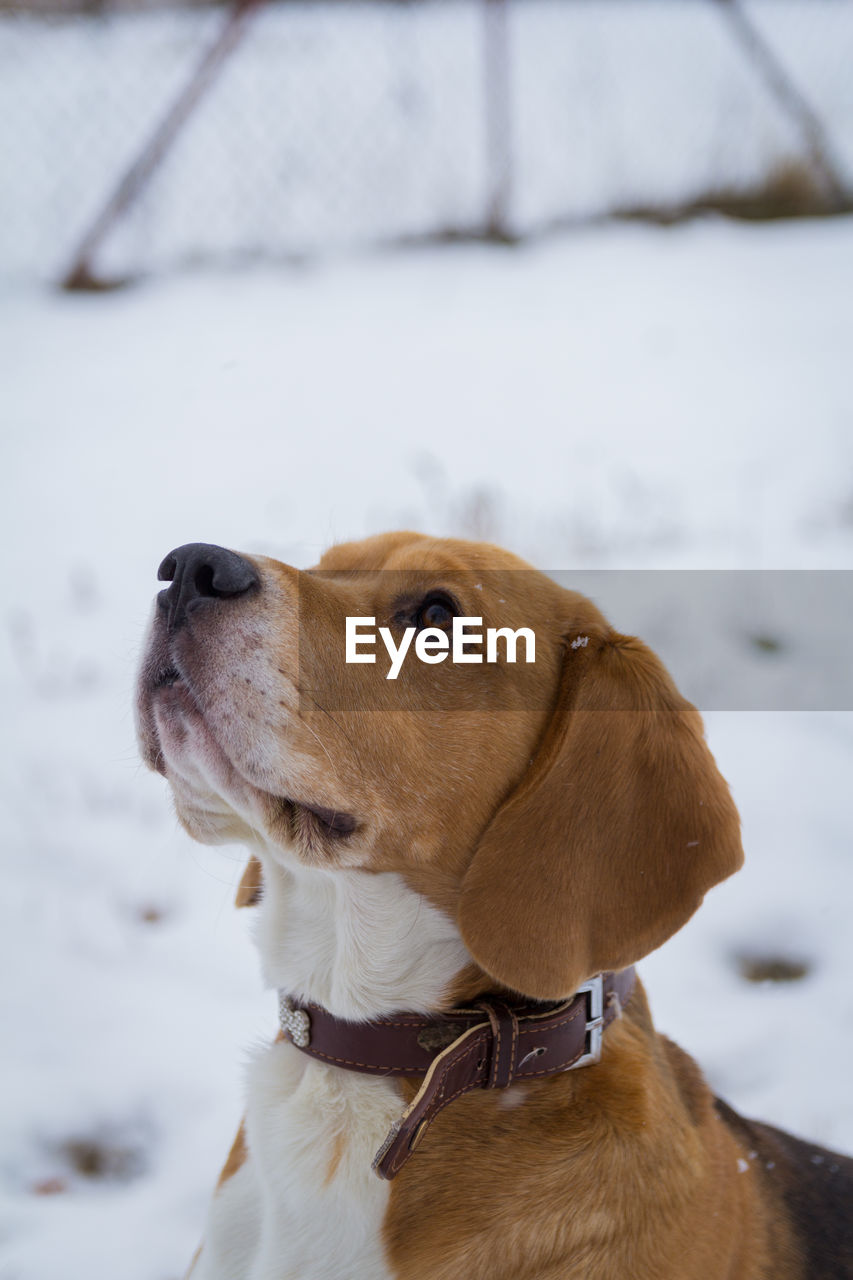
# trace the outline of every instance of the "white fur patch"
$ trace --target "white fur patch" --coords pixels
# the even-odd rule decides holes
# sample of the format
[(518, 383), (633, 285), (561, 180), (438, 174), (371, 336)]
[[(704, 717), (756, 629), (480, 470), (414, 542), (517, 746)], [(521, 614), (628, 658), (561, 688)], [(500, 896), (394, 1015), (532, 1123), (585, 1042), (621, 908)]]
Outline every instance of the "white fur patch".
[[(309, 1058), (284, 1040), (260, 1052), (249, 1071), (246, 1131), (249, 1158), (214, 1196), (202, 1249), (191, 1280), (391, 1280), (382, 1253), (381, 1229), (391, 1188), (371, 1171), (371, 1160), (404, 1104), (394, 1081), (345, 1071)], [(267, 854), (264, 858), (264, 895), (259, 913), (258, 938), (266, 983), (322, 1004), (338, 1016), (361, 1020), (405, 1009), (433, 1009), (448, 985), (469, 959), (454, 924), (413, 891), (397, 875), (297, 867), (291, 872)]]
[(524, 1104), (528, 1100), (529, 1094), (523, 1086), (516, 1085), (516, 1087), (502, 1090), (497, 1097), (498, 1105), (504, 1110), (513, 1110)]
[(317, 1002), (339, 1017), (360, 1021), (404, 1010), (430, 1013), (453, 977), (471, 960), (454, 923), (406, 885), (402, 877), (393, 873), (372, 874), (356, 869), (320, 869), (298, 865), (289, 870), (264, 858), (264, 895), (258, 919), (258, 939), (266, 985)]

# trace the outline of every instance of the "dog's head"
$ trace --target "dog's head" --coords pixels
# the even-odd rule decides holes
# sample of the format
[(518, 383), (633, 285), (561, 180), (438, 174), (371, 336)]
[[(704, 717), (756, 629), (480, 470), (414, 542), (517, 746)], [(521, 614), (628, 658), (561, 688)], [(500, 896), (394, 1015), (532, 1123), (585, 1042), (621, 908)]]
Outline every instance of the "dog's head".
[[(493, 983), (536, 998), (562, 998), (597, 971), (622, 968), (662, 943), (691, 916), (708, 888), (737, 869), (742, 860), (737, 812), (705, 743), (700, 716), (678, 693), (658, 658), (638, 640), (615, 633), (592, 603), (494, 546), (399, 533), (333, 547), (312, 571), (195, 543), (170, 554), (159, 572), (171, 584), (159, 595), (139, 682), (138, 723), (143, 757), (172, 784), (179, 819), (192, 836), (207, 843), (243, 839), (283, 865), (399, 872), (412, 889), (455, 919), (474, 961)], [(481, 628), (527, 629), (535, 634), (535, 660), (498, 637), (489, 661), (457, 661), (440, 644), (457, 616), (482, 619)], [(374, 618), (375, 646), (362, 641), (353, 653), (375, 656), (376, 662), (347, 662), (347, 618)], [(253, 858), (238, 901), (253, 901), (260, 883)], [(410, 640), (394, 680), (380, 627), (393, 649)], [(469, 645), (457, 655), (487, 657), (486, 646)], [(417, 636), (429, 629), (431, 644), (414, 649)]]

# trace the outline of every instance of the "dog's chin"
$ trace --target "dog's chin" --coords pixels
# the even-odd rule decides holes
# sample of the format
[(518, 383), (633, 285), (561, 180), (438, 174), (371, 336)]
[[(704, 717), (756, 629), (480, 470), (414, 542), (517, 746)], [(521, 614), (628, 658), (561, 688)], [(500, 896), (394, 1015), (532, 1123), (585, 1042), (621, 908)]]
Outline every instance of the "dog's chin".
[(219, 797), (211, 795), (200, 795), (187, 789), (179, 780), (169, 779), (173, 793), (176, 815), (182, 827), (197, 842), (210, 845), (238, 842), (251, 844), (258, 841), (258, 833), (238, 812), (224, 804)]
[(162, 771), (172, 790), (176, 814), (182, 826), (192, 838), (201, 843), (214, 845), (231, 842), (257, 843), (264, 823), (264, 804), (262, 796), (250, 797), (246, 785), (242, 783), (240, 799), (236, 802), (227, 792), (204, 785), (203, 778), (211, 772), (209, 759), (205, 761), (206, 768), (190, 769), (184, 761), (181, 770), (173, 768), (167, 759)]
[(265, 827), (275, 804), (273, 798), (249, 782), (234, 764), (211, 730), (188, 685), (182, 680), (176, 679), (141, 691), (137, 719), (140, 750), (146, 764), (166, 778), (172, 789), (178, 818), (189, 834), (203, 844), (257, 839)]
[[(170, 782), (179, 822), (192, 838), (207, 845), (238, 841), (265, 850), (285, 869), (295, 870), (300, 866), (343, 868), (363, 865), (367, 855), (355, 817), (346, 809), (315, 803), (313, 798), (290, 799), (291, 787), (284, 779), (256, 778), (248, 763), (242, 765), (237, 751), (221, 740), (218, 718), (209, 716), (185, 672), (149, 658), (141, 674), (137, 710), (137, 724), (140, 749), (146, 763)], [(291, 760), (290, 772), (295, 783), (300, 773), (298, 760)]]
[(185, 681), (177, 680), (156, 687), (141, 704), (140, 743), (145, 760), (166, 778), (172, 789), (176, 812), (181, 825), (193, 839), (209, 845), (235, 841), (265, 848), (283, 868), (293, 870), (301, 864), (326, 867), (358, 865), (362, 861), (347, 838), (352, 820), (347, 813), (305, 805), (265, 790), (250, 782), (218, 741)]

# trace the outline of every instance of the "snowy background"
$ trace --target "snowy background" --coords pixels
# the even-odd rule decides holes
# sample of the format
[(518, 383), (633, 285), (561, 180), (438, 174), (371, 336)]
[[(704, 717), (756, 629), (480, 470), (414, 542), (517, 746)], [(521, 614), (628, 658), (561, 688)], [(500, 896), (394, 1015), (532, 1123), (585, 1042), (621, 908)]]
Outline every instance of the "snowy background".
[[(3, 640), (5, 890), (2, 899), (6, 1067), (2, 1103), (3, 1237), (0, 1274), (8, 1280), (160, 1280), (176, 1277), (193, 1249), (207, 1199), (240, 1113), (244, 1051), (273, 1030), (273, 1009), (259, 982), (245, 914), (231, 909), (243, 854), (194, 845), (176, 829), (165, 784), (136, 763), (130, 702), (133, 673), (162, 555), (184, 540), (212, 541), (309, 565), (329, 541), (400, 525), (496, 537), (546, 567), (850, 568), (853, 548), (853, 410), (848, 369), (853, 325), (844, 278), (853, 258), (853, 221), (756, 227), (710, 222), (666, 230), (608, 228), (525, 250), (461, 249), (343, 263), (301, 272), (188, 277), (92, 300), (21, 291), (3, 302), (4, 455), (2, 500), (8, 568)], [(822, 1142), (853, 1150), (849, 1063), (853, 1032), (851, 902), (853, 714), (711, 712), (709, 737), (744, 817), (747, 869), (716, 891), (680, 935), (642, 966), (659, 1025), (699, 1058), (713, 1086), (736, 1106)], [(811, 663), (808, 620), (758, 660)], [(665, 659), (690, 666), (689, 619), (669, 623)], [(749, 983), (743, 971), (781, 961), (799, 979)], [(753, 634), (769, 626), (758, 608)]]
[[(853, 565), (853, 393), (851, 389), (853, 218), (750, 226), (709, 219), (669, 228), (607, 225), (513, 248), (473, 246), (318, 259), (310, 264), (162, 276), (134, 289), (92, 298), (41, 290), (25, 261), (0, 301), (1, 503), (9, 589), (2, 610), (4, 892), (0, 901), (4, 1086), (0, 1096), (0, 1280), (178, 1280), (196, 1244), (209, 1195), (239, 1119), (246, 1051), (274, 1033), (273, 1002), (261, 989), (246, 916), (232, 908), (243, 852), (195, 845), (176, 827), (166, 786), (137, 763), (131, 707), (133, 679), (162, 556), (183, 541), (210, 541), (308, 566), (330, 542), (398, 526), (495, 539), (547, 569), (574, 572), (590, 591), (589, 570), (850, 570)], [(746, 869), (710, 894), (694, 921), (641, 967), (658, 1025), (700, 1060), (713, 1087), (742, 1111), (853, 1152), (851, 934), (853, 717), (843, 641), (851, 623), (847, 575), (832, 616), (781, 617), (755, 575), (756, 591), (697, 625), (699, 593), (679, 589), (665, 618), (623, 595), (614, 622), (649, 636), (684, 683), (735, 663), (775, 690), (771, 712), (716, 696), (706, 717), (710, 741), (743, 814)], [(812, 703), (777, 694), (811, 682), (815, 668), (838, 674), (837, 710), (790, 710), (832, 705), (833, 674)], [(842, 113), (836, 135), (853, 145)]]

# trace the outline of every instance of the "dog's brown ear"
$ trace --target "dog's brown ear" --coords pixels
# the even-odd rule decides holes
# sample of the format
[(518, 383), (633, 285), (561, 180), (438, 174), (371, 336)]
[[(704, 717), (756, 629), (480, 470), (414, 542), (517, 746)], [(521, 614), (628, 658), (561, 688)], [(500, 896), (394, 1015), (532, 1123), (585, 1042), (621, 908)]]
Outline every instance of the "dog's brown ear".
[(462, 935), (475, 960), (498, 982), (534, 998), (549, 999), (571, 995), (583, 981), (600, 971), (621, 969), (660, 945), (691, 916), (710, 887), (736, 870), (742, 863), (738, 813), (706, 744), (700, 714), (680, 696), (659, 659), (638, 640), (603, 630), (568, 641), (558, 698), (542, 743), (525, 776), (499, 809), (481, 839), (462, 884), (458, 915)]
[(256, 905), (260, 901), (263, 889), (262, 868), (260, 861), (252, 854), (245, 869), (238, 888), (235, 900), (235, 904), (238, 908)]

